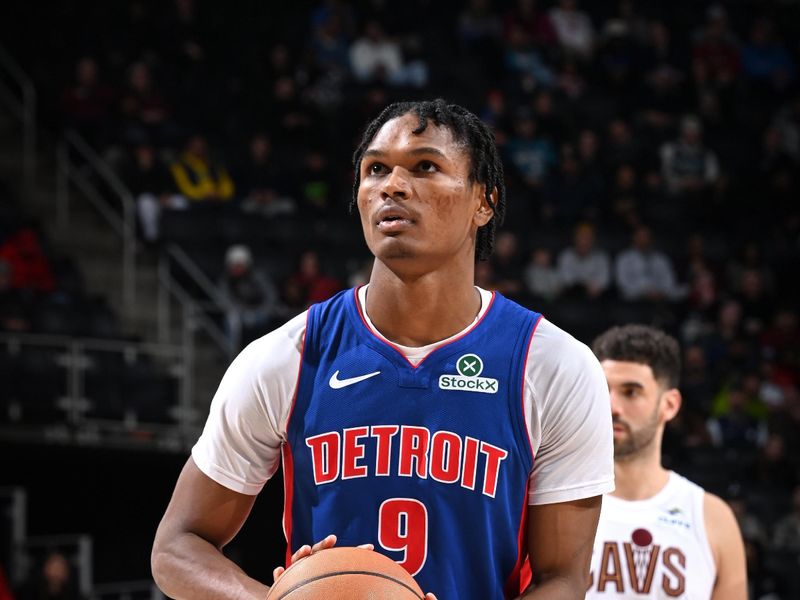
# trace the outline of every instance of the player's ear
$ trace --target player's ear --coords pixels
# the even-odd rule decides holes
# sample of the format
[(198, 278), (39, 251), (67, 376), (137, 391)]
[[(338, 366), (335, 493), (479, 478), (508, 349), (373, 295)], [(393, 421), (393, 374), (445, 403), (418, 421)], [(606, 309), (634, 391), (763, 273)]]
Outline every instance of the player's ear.
[[(493, 210), (486, 198), (485, 192), (486, 188), (485, 184), (480, 184), (474, 186), (478, 202), (478, 206), (473, 217), (473, 221), (477, 227), (481, 227), (485, 225), (490, 221), (494, 214)], [(490, 195), (492, 203), (496, 206), (498, 193), (495, 187)]]
[(678, 413), (682, 404), (682, 397), (680, 391), (676, 388), (672, 388), (665, 391), (662, 396), (662, 410), (665, 422), (672, 420)]

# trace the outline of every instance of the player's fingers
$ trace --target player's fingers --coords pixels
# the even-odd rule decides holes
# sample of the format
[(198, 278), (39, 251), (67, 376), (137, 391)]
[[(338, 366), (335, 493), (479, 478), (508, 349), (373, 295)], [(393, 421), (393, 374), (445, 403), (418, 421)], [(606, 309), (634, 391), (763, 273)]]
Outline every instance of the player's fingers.
[(368, 544), (364, 544), (357, 546), (358, 548), (370, 550), (374, 550), (374, 545), (370, 543), (366, 543)]
[(310, 556), (312, 552), (312, 548), (307, 544), (300, 547), (291, 557), (290, 564), (292, 564), (298, 560), (305, 557)]
[(336, 543), (337, 539), (335, 535), (330, 535), (318, 542), (311, 548), (311, 553), (315, 552), (333, 547)]
[(436, 596), (432, 593), (427, 593), (425, 596), (425, 600), (437, 600)]
[(286, 571), (283, 567), (279, 566), (280, 567), (276, 567), (273, 571), (273, 581), (277, 581), (280, 576)]

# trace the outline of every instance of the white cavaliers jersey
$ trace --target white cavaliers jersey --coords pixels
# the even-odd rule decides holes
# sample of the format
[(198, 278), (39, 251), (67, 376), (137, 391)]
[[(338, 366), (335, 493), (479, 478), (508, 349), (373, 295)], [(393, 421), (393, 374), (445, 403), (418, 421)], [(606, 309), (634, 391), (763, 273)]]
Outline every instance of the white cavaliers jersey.
[(667, 599), (709, 600), (716, 578), (716, 566), (707, 537), (704, 519), (704, 489), (671, 471), (665, 487), (651, 498), (639, 501), (626, 501), (610, 495), (604, 495), (591, 564), (591, 583), (585, 598)]

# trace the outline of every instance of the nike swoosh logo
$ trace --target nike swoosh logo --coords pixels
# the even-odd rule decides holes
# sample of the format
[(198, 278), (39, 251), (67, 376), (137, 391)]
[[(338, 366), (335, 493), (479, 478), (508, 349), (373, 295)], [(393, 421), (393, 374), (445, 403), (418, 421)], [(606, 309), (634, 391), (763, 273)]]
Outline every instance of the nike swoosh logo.
[(340, 389), (360, 382), (380, 374), (380, 371), (345, 379), (338, 379), (339, 371), (338, 369), (331, 377), (329, 381), (330, 387), (334, 389)]

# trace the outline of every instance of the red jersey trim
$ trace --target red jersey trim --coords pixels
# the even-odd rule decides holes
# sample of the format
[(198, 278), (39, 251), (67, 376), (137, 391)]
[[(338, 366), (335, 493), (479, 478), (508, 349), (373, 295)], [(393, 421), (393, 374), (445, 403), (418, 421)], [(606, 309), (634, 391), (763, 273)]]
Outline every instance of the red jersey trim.
[[(518, 537), (518, 558), (514, 568), (506, 583), (505, 590), (508, 597), (516, 597), (520, 594), (530, 585), (532, 574), (528, 558), (527, 539), (527, 521), (529, 488), (526, 484)], [(522, 376), (520, 397), (522, 416), (526, 431), (526, 437), (533, 462), (535, 458), (530, 435), (530, 424), (527, 418), (525, 408), (525, 375), (535, 333), (542, 318), (541, 314), (537, 319), (531, 331), (528, 341)]]
[(382, 336), (377, 334), (369, 325), (359, 301), (358, 293), (362, 286), (354, 288), (354, 299), (358, 313), (364, 326), (370, 334), (383, 344), (390, 347), (396, 352), (414, 369), (418, 367), (432, 354), (437, 351), (458, 341), (473, 331), (484, 319), (491, 309), (495, 299), (496, 293), (492, 292), (491, 299), (487, 308), (476, 322), (460, 335), (444, 344), (438, 346), (427, 354), (415, 365), (409, 360), (398, 346)]
[[(287, 442), (282, 445), (282, 460), (284, 472), (284, 503), (283, 526), (284, 535), (287, 541), (286, 560), (285, 562), (287, 569), (290, 565), (290, 561), (292, 554), (291, 544), (292, 524), (292, 512), (294, 477), (294, 469), (291, 445)], [(286, 423), (286, 431), (289, 432), (289, 427), (293, 414), (299, 390), (299, 385), (307, 339), (308, 327), (308, 322), (310, 313), (310, 309), (306, 314), (306, 321), (301, 352), (301, 360), (300, 360), (292, 403)]]

